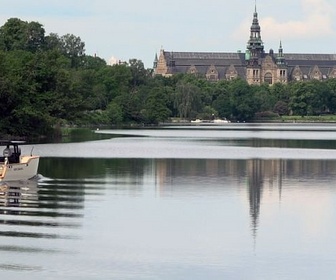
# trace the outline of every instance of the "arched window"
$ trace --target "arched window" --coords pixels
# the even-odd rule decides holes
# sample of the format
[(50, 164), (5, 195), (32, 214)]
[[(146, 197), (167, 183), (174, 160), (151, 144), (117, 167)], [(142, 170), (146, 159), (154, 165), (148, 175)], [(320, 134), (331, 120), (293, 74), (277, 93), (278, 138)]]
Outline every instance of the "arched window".
[(273, 85), (273, 81), (272, 74), (270, 73), (266, 73), (264, 77), (264, 82), (265, 82), (271, 85), (272, 83)]

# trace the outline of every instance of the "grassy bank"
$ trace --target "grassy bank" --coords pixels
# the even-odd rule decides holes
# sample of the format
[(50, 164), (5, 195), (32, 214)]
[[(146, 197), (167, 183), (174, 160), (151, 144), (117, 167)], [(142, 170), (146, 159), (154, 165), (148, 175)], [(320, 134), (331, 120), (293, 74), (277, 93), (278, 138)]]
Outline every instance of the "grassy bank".
[(253, 121), (258, 122), (286, 122), (295, 123), (293, 122), (302, 123), (306, 123), (313, 122), (317, 123), (319, 122), (324, 123), (328, 123), (328, 122), (332, 123), (336, 122), (336, 115), (322, 115), (320, 116), (286, 116), (267, 118), (262, 118), (256, 119)]

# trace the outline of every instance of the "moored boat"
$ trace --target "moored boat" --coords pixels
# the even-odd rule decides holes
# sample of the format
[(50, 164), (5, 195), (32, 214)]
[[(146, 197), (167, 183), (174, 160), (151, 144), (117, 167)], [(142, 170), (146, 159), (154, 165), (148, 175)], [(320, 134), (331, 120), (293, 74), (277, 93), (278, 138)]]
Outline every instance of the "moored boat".
[(213, 122), (217, 124), (227, 123), (231, 122), (226, 119), (214, 119)]
[(2, 157), (0, 157), (0, 181), (10, 181), (27, 180), (32, 178), (36, 176), (38, 171), (39, 156), (30, 154), (31, 155), (21, 155), (21, 149), (18, 145), (26, 143), (23, 141), (14, 141), (0, 140), (0, 145), (5, 146)]
[(224, 118), (225, 119), (221, 119), (217, 118), (216, 119), (208, 120), (203, 120), (201, 119), (191, 120), (192, 125), (193, 124), (205, 124), (209, 125), (214, 124), (223, 124), (230, 123), (230, 121)]

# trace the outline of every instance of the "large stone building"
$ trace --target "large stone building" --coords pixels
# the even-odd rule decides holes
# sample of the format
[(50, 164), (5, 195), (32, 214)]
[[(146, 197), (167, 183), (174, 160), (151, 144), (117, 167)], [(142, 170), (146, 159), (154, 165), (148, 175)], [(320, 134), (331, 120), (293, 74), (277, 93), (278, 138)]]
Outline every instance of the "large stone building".
[(310, 79), (324, 80), (330, 78), (336, 78), (336, 54), (297, 54), (284, 53), (281, 41), (277, 54), (271, 49), (267, 54), (264, 50), (264, 45), (261, 36), (261, 29), (259, 23), (257, 10), (255, 9), (253, 20), (250, 30), (250, 37), (247, 44), (247, 48), (245, 53), (238, 52), (234, 53), (222, 52), (218, 53), (208, 52), (176, 52), (161, 50), (159, 56), (155, 55), (154, 66), (154, 73), (157, 75), (170, 76), (179, 73), (188, 73), (201, 75), (212, 81), (225, 80), (230, 80), (239, 77), (243, 78), (250, 84), (259, 84), (264, 83), (273, 84), (278, 82), (285, 83), (291, 81), (312, 80)]

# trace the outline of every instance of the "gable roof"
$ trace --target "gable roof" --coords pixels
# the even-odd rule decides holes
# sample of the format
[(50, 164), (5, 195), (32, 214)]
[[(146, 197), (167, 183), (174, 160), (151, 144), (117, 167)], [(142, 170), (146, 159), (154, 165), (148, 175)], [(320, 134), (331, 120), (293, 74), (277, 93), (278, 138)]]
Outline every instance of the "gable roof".
[(237, 53), (207, 52), (164, 52), (165, 58), (167, 62), (174, 61), (175, 65), (213, 65), (211, 64), (218, 65), (229, 65), (231, 64), (236, 65), (240, 65), (245, 64), (245, 54), (241, 53)]
[[(206, 74), (210, 67), (214, 66), (218, 72), (219, 79), (223, 79), (230, 67), (234, 66), (239, 77), (246, 78), (246, 66), (245, 53), (237, 52), (174, 52), (164, 51), (163, 53), (168, 66), (170, 66), (172, 73), (186, 73), (193, 67), (199, 73)], [(296, 67), (299, 67), (304, 76), (308, 76), (314, 67), (318, 67), (323, 76), (327, 76), (336, 65), (336, 54), (311, 54), (289, 53), (288, 54), (284, 54), (285, 64), (288, 69), (289, 74), (291, 75)], [(273, 55), (275, 59), (278, 55), (274, 53)], [(268, 54), (264, 53), (266, 57)]]

